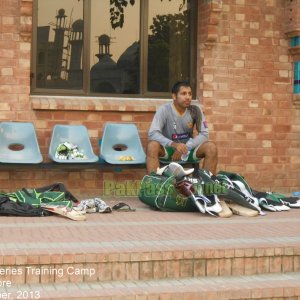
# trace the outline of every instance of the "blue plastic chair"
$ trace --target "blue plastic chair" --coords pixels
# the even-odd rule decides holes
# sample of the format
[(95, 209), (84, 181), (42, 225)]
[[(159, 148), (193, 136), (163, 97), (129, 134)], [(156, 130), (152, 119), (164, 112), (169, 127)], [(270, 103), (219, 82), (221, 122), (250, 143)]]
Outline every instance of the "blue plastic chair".
[(39, 164), (43, 159), (39, 147), (34, 127), (32, 123), (6, 122), (2, 122), (0, 125), (0, 163), (18, 163)]
[[(99, 158), (94, 153), (91, 144), (87, 129), (84, 125), (55, 125), (52, 134), (49, 150), (49, 158), (56, 162), (61, 163), (90, 163), (97, 162)], [(78, 150), (84, 154), (88, 158), (84, 159), (59, 159), (55, 157), (56, 150), (57, 150), (58, 145), (65, 142), (69, 142), (73, 144), (78, 146)]]
[[(146, 162), (146, 156), (142, 146), (138, 130), (135, 124), (126, 124), (106, 123), (101, 143), (100, 152), (100, 157), (107, 162), (111, 164), (141, 164)], [(131, 156), (134, 160), (121, 160), (120, 157)]]

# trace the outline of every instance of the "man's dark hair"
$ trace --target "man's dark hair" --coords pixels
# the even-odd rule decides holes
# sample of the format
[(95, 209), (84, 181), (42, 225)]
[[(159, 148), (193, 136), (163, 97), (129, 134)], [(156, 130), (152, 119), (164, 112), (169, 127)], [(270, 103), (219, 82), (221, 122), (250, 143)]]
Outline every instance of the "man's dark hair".
[(176, 82), (173, 86), (171, 91), (172, 93), (173, 94), (177, 94), (179, 91), (181, 86), (182, 87), (188, 87), (192, 88), (189, 82), (190, 81), (180, 81)]

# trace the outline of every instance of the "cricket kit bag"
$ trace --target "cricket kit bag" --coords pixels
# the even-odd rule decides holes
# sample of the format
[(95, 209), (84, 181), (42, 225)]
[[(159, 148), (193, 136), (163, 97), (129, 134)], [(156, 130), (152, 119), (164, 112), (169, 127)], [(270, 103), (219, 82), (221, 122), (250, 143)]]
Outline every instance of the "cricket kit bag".
[(184, 170), (182, 166), (175, 162), (173, 162), (165, 167), (158, 169), (157, 173), (152, 173), (149, 175), (144, 176), (143, 181), (142, 179), (139, 195), (139, 199), (144, 203), (150, 206), (150, 207), (164, 211), (182, 211), (186, 212), (193, 211), (199, 211), (204, 214), (207, 213), (216, 216), (222, 209), (219, 201), (215, 201), (215, 198), (210, 199), (203, 194), (203, 189), (201, 181), (199, 179), (187, 176), (192, 174), (194, 170), (192, 169), (188, 170)]
[[(181, 211), (186, 212), (197, 211), (197, 208), (189, 198), (178, 192), (178, 191), (175, 187), (176, 181), (175, 176), (169, 176), (159, 175), (153, 173), (144, 176), (141, 183), (139, 194), (139, 200), (153, 208), (164, 211)], [(201, 184), (197, 187), (201, 190)]]

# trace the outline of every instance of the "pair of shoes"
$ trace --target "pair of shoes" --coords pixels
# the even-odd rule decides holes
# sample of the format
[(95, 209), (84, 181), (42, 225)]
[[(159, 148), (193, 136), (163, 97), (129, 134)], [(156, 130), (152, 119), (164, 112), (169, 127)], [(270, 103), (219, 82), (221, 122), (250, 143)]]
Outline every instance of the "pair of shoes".
[(95, 198), (94, 201), (95, 201), (95, 205), (96, 211), (94, 212), (105, 213), (111, 213), (112, 211), (111, 207), (108, 206), (103, 200), (99, 198)]
[(86, 220), (86, 216), (84, 212), (77, 211), (69, 207), (61, 205), (49, 205), (45, 204), (47, 205), (42, 205), (42, 208), (55, 214), (62, 215), (60, 216), (66, 217), (73, 220), (78, 221), (84, 221)]
[(94, 212), (96, 206), (95, 205), (95, 200), (93, 199), (85, 199), (87, 200), (82, 200), (78, 205), (74, 207), (74, 210), (83, 212), (90, 213)]
[(83, 211), (87, 213), (94, 213), (98, 212), (103, 213), (110, 213), (112, 212), (111, 208), (101, 199), (99, 198), (95, 198), (93, 199), (88, 199), (80, 201), (80, 203), (75, 207), (73, 208), (77, 211)]
[(121, 202), (116, 204), (112, 207), (113, 212), (114, 211), (122, 211), (126, 212), (124, 211), (128, 212), (128, 211), (132, 212), (136, 210), (137, 209), (131, 208), (128, 204)]

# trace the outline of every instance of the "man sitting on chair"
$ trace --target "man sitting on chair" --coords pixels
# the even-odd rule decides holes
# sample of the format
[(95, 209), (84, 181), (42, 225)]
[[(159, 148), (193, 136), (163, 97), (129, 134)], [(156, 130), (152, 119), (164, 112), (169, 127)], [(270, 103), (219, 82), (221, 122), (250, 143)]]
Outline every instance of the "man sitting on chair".
[[(172, 89), (172, 96), (173, 102), (165, 104), (158, 109), (155, 115), (148, 133), (149, 142), (147, 148), (147, 169), (148, 173), (155, 172), (160, 165), (160, 161), (168, 162), (173, 161), (181, 161), (181, 155), (189, 153), (187, 162), (199, 162), (204, 157), (203, 168), (208, 170), (215, 174), (217, 166), (217, 148), (215, 144), (208, 140), (208, 127), (203, 113), (199, 107), (195, 105), (191, 105), (192, 95), (192, 89), (190, 84), (185, 81), (176, 82)], [(186, 144), (189, 140), (189, 150)]]

